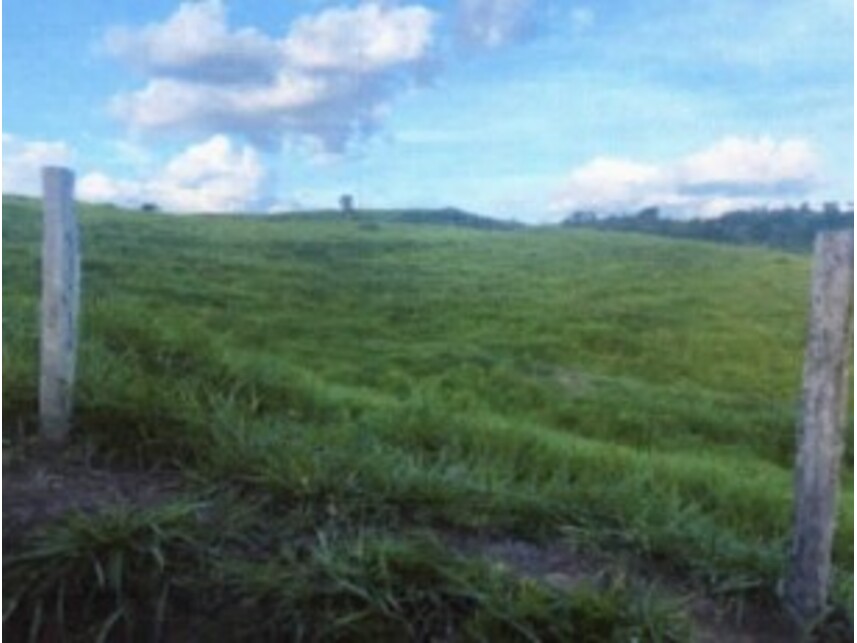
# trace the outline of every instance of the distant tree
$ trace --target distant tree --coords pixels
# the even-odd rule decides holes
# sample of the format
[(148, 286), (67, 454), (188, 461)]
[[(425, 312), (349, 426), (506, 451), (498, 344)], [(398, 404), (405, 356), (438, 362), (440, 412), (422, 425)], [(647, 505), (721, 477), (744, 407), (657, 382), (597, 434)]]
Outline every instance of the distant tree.
[(146, 202), (141, 205), (141, 210), (145, 212), (156, 212), (160, 210), (157, 204), (149, 202)]
[(354, 213), (354, 200), (352, 195), (348, 194), (345, 194), (340, 197), (339, 201), (341, 210), (344, 214), (348, 215)]
[(636, 218), (641, 221), (657, 221), (659, 218), (660, 212), (658, 207), (646, 207), (638, 212), (636, 215)]
[(763, 245), (793, 251), (809, 251), (812, 247), (813, 240), (818, 231), (853, 227), (853, 204), (848, 204), (844, 211), (830, 205), (814, 211), (806, 202), (798, 208), (791, 205), (764, 208), (752, 207), (727, 213), (717, 218), (680, 220), (660, 217), (657, 208), (647, 208), (632, 215), (616, 215), (600, 218), (594, 221), (586, 221), (584, 216), (574, 213), (565, 220), (564, 225), (575, 225), (613, 231), (634, 231), (673, 237), (694, 238), (726, 243)]
[(596, 213), (593, 211), (579, 210), (572, 213), (568, 220), (566, 221), (577, 225), (594, 222), (597, 218)]

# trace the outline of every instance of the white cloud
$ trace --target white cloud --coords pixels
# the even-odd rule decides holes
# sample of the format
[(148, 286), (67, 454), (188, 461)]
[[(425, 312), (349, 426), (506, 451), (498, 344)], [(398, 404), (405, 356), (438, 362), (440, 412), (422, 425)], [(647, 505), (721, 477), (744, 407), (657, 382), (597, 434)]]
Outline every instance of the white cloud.
[(803, 139), (788, 139), (779, 142), (766, 137), (755, 139), (728, 137), (711, 146), (670, 163), (658, 164), (644, 164), (622, 159), (598, 158), (572, 171), (551, 200), (551, 209), (559, 215), (567, 214), (573, 210), (593, 210), (601, 212), (633, 212), (647, 206), (655, 205), (677, 213), (704, 216), (716, 216), (729, 210), (805, 196), (819, 183), (820, 161), (812, 146)]
[(292, 26), (282, 45), (288, 61), (302, 69), (364, 72), (369, 72), (421, 61), (431, 44), (432, 28), (435, 18), (432, 12), (419, 5), (390, 9), (377, 4), (366, 4), (353, 9), (330, 9), (318, 15), (299, 18)]
[(806, 140), (791, 139), (778, 142), (766, 137), (753, 140), (730, 137), (681, 161), (676, 168), (678, 183), (691, 192), (763, 193), (767, 192), (798, 191), (816, 180), (819, 167), (819, 158)]
[(246, 132), (256, 139), (266, 131), (274, 135), (282, 129), (281, 121), (324, 102), (331, 89), (325, 79), (312, 77), (292, 72), (282, 72), (272, 84), (246, 87), (239, 90), (229, 86), (192, 83), (171, 79), (157, 78), (149, 82), (145, 88), (134, 93), (116, 96), (110, 105), (114, 114), (138, 128), (146, 130), (177, 129), (188, 126), (203, 130), (227, 128)]
[(105, 35), (103, 45), (107, 53), (128, 63), (146, 73), (214, 82), (245, 82), (249, 79), (263, 79), (272, 76), (277, 64), (277, 45), (267, 37), (254, 29), (241, 29), (230, 33), (226, 25), (225, 8), (221, 0), (206, 0), (202, 2), (182, 4), (175, 13), (162, 23), (154, 23), (139, 29), (116, 27), (109, 29)]
[(597, 158), (585, 165), (572, 171), (565, 183), (561, 192), (554, 200), (554, 208), (563, 210), (575, 208), (594, 208), (610, 210), (636, 206), (657, 196), (661, 196), (668, 191), (669, 180), (666, 172), (658, 166), (638, 163), (621, 159)]
[(206, 141), (189, 147), (169, 161), (163, 169), (148, 177), (138, 180), (117, 180), (100, 173), (91, 173), (82, 177), (78, 184), (78, 195), (83, 200), (98, 202), (110, 202), (125, 205), (138, 205), (144, 202), (156, 203), (164, 210), (175, 212), (232, 212), (250, 209), (259, 204), (261, 190), (266, 174), (258, 153), (249, 146), (237, 146), (224, 135), (215, 135)]
[(135, 205), (145, 201), (142, 183), (134, 181), (114, 179), (100, 172), (92, 172), (81, 177), (77, 183), (76, 192), (77, 197), (84, 201), (100, 203), (111, 203), (125, 205)]
[(459, 44), (466, 48), (477, 49), (493, 49), (514, 42), (525, 40), (531, 37), (535, 32), (537, 3), (532, 0), (458, 0), (456, 16), (456, 34)]
[[(421, 78), (430, 61), (435, 14), (421, 5), (399, 6), (371, 2), (352, 8), (331, 9), (297, 19), (279, 40), (249, 29), (229, 30), (222, 2), (212, 0), (199, 4), (184, 4), (167, 21), (137, 29), (113, 29), (105, 36), (106, 51), (146, 72), (150, 77), (143, 89), (114, 96), (110, 106), (113, 114), (136, 130), (192, 131), (199, 133), (228, 132), (241, 134), (261, 145), (274, 146), (285, 136), (316, 139), (328, 153), (341, 153), (352, 139), (371, 133), (380, 125), (386, 107), (398, 91)], [(193, 32), (186, 42), (178, 43), (186, 32)]]
[(64, 141), (28, 141), (11, 134), (3, 133), (2, 138), (2, 192), (33, 196), (41, 195), (41, 167), (54, 165), (65, 166), (71, 164), (74, 156), (72, 150)]

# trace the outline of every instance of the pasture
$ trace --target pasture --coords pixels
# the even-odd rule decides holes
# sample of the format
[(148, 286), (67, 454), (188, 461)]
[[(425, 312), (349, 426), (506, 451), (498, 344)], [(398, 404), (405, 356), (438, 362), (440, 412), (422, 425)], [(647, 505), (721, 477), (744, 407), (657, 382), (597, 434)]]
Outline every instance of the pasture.
[[(181, 491), (143, 510), (71, 515), (24, 542), (8, 564), (4, 606), (10, 631), (39, 631), (63, 616), (79, 637), (164, 628), (176, 639), (202, 613), (236, 641), (284, 637), (297, 640), (687, 640), (700, 625), (679, 597), (700, 592), (724, 602), (771, 605), (784, 564), (790, 527), (795, 428), (808, 303), (810, 257), (760, 249), (575, 229), (484, 230), (400, 222), (388, 213), (361, 212), (347, 221), (332, 213), (275, 217), (175, 217), (82, 205), (83, 300), (73, 448), (107, 470), (177, 472)], [(7, 198), (3, 210), (3, 427), (10, 467), (25, 466), (36, 421), (40, 215), (36, 201)], [(835, 548), (837, 602), (850, 603), (853, 590), (853, 470), (845, 463)], [(499, 542), (541, 550), (561, 547), (585, 569), (563, 579), (490, 555)]]

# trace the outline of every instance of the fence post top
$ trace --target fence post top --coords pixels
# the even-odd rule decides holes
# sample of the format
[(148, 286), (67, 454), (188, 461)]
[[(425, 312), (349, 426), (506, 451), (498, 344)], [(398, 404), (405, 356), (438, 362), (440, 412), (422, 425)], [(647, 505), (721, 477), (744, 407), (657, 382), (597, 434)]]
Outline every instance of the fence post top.
[(42, 176), (46, 178), (51, 177), (74, 178), (74, 172), (69, 168), (62, 166), (42, 166)]

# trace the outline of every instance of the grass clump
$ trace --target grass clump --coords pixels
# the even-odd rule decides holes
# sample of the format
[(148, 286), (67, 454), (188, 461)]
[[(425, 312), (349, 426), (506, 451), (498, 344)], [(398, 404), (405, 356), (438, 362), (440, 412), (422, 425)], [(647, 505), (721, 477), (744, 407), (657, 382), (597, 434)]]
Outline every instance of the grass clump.
[(200, 509), (200, 505), (176, 502), (156, 508), (141, 510), (115, 509), (94, 517), (76, 513), (44, 532), (24, 551), (4, 560), (4, 634), (15, 640), (28, 641), (57, 640), (80, 641), (158, 640), (168, 616), (173, 583), (184, 576), (203, 556), (195, 517)]
[(429, 540), (377, 538), (360, 537), (344, 542), (320, 541), (304, 552), (292, 550), (266, 562), (226, 562), (220, 569), (228, 597), (224, 620), (230, 640), (381, 641), (567, 641), (686, 640), (687, 624), (666, 603), (641, 604), (640, 596), (624, 588), (581, 588), (568, 592), (510, 575), (507, 571), (482, 563), (459, 559)]

